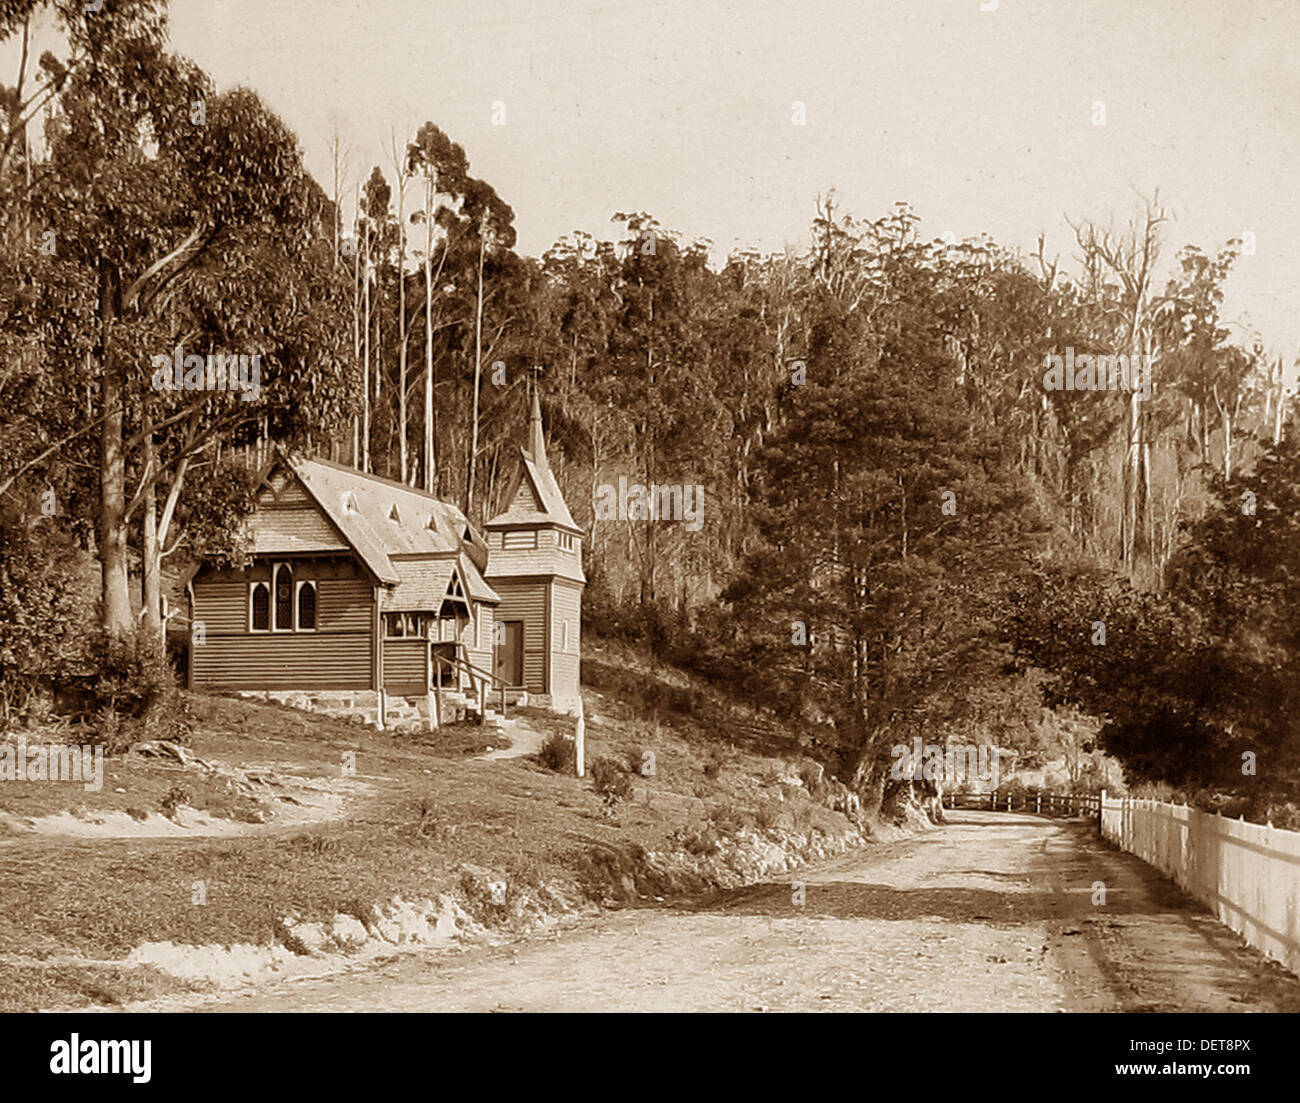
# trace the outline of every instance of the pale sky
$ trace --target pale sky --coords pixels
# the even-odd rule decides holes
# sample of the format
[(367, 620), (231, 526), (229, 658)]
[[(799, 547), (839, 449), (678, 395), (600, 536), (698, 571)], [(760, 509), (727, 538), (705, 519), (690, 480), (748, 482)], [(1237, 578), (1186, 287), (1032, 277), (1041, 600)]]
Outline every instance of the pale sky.
[[(816, 195), (834, 185), (845, 211), (874, 218), (903, 198), (919, 212), (925, 237), (991, 235), (1002, 244), (1032, 252), (1039, 231), (1069, 267), (1073, 240), (1062, 216), (1127, 219), (1155, 186), (1177, 217), (1167, 238), (1167, 260), (1187, 241), (1213, 251), (1229, 237), (1254, 233), (1255, 255), (1241, 258), (1229, 285), (1227, 317), (1252, 322), (1271, 348), (1293, 357), (1300, 339), (1300, 207), (1294, 197), (1300, 182), (1300, 3), (1291, 0), (997, 0), (996, 11), (981, 11), (981, 0), (649, 0), (643, 3), (518, 0), (171, 0), (172, 45), (207, 69), (221, 88), (249, 84), (299, 133), (310, 169), (329, 191), (329, 137), (336, 126), (350, 151), (348, 182), (354, 186), (377, 163), (390, 172), (390, 133), (403, 140), (430, 119), (465, 147), (473, 174), (488, 180), (516, 212), (519, 251), (539, 256), (555, 239), (578, 228), (607, 237), (615, 210), (645, 210), (688, 237), (767, 250), (805, 244)], [(805, 104), (806, 125), (794, 125), (794, 101)]]

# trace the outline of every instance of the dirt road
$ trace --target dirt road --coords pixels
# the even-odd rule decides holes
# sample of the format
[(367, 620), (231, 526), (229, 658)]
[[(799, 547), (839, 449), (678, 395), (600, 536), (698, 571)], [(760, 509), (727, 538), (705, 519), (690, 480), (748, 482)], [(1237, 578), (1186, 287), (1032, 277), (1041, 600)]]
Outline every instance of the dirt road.
[(1257, 954), (1136, 859), (1101, 844), (1090, 825), (1021, 815), (966, 811), (953, 813), (950, 826), (907, 841), (878, 846), (806, 872), (803, 906), (795, 902), (791, 883), (769, 884), (683, 904), (623, 911), (558, 936), (435, 958), (406, 959), (341, 976), (292, 982), (207, 1005), (213, 1011), (1300, 1011), (1300, 982)]

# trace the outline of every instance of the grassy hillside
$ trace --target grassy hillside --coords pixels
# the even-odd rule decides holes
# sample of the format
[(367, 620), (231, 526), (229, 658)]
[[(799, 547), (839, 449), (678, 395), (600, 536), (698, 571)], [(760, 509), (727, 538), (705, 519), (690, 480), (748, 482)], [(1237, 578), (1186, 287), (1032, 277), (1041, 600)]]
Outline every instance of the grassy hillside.
[[(418, 904), (427, 916), (455, 917), (437, 928), (452, 940), (516, 936), (594, 908), (743, 883), (862, 841), (814, 762), (800, 757), (797, 734), (741, 709), (640, 653), (595, 642), (584, 657), (588, 778), (550, 770), (535, 756), (491, 761), (477, 756), (501, 737), (480, 728), (448, 728), (426, 735), (395, 735), (279, 707), (214, 696), (188, 696), (194, 727), (181, 761), (136, 753), (106, 760), (103, 790), (93, 793), (74, 783), (7, 783), (0, 787), (0, 1009), (112, 1003), (196, 988), (245, 967), (254, 978), (360, 951), (398, 950), (392, 921)], [(576, 721), (521, 709), (516, 737), (564, 739)], [(177, 947), (209, 947), (206, 957)], [(50, 737), (28, 731), (28, 743)]]

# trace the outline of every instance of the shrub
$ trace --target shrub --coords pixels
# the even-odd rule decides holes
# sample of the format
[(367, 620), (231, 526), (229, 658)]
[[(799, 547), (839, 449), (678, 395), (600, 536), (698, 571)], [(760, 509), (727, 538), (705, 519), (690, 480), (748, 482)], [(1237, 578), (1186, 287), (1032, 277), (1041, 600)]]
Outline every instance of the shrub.
[(128, 748), (131, 741), (129, 732), (123, 722), (122, 716), (112, 707), (98, 710), (92, 718), (89, 740), (92, 744), (103, 745), (105, 754), (109, 756), (124, 753)]
[(181, 786), (172, 786), (160, 801), (160, 811), (168, 818), (174, 818), (181, 805), (191, 805), (192, 797), (188, 790)]
[(96, 741), (104, 745), (106, 753), (119, 753), (137, 739), (184, 741), (190, 733), (193, 721), (188, 704), (183, 700), (177, 684), (160, 648), (133, 647), (128, 644), (109, 643), (96, 673), (80, 680), (84, 708), (95, 717)]
[(711, 751), (706, 758), (703, 767), (703, 771), (704, 775), (708, 780), (713, 781), (717, 779), (721, 771), (723, 763), (720, 755), (715, 751)]
[(602, 756), (591, 763), (590, 772), (593, 785), (606, 807), (612, 809), (620, 801), (627, 798), (632, 790), (631, 777), (619, 762)]
[(573, 740), (556, 731), (548, 736), (536, 755), (536, 761), (545, 768), (555, 772), (573, 774), (576, 769), (576, 748)]
[(413, 819), (412, 826), (416, 834), (424, 836), (437, 836), (440, 832), (440, 824), (438, 816), (436, 803), (431, 796), (421, 796), (412, 801)]
[(47, 694), (53, 688), (93, 667), (94, 577), (88, 555), (77, 546), (74, 532), (54, 518), (44, 516), (39, 495), (23, 494), (21, 486), (15, 486), (13, 496), (0, 503), (0, 724), (12, 723), (11, 710), (24, 711), (33, 693)]
[(779, 823), (783, 809), (779, 802), (769, 801), (764, 801), (757, 808), (755, 812), (755, 819), (759, 827), (769, 831), (775, 829)]
[(719, 804), (710, 809), (708, 817), (710, 822), (721, 835), (733, 834), (746, 826), (747, 819), (745, 815), (732, 805)]
[(697, 856), (707, 856), (717, 853), (721, 846), (721, 842), (716, 829), (711, 823), (706, 823), (703, 827), (695, 831), (689, 832), (683, 836), (682, 845), (687, 852)]
[(824, 769), (817, 763), (805, 760), (798, 767), (797, 775), (803, 783), (808, 794), (818, 800), (824, 793), (827, 787), (825, 779)]

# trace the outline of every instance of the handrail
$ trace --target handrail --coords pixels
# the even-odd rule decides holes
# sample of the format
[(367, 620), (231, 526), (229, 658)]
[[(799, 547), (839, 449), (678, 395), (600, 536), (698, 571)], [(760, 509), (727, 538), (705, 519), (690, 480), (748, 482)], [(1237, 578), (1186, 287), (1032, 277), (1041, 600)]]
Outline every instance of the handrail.
[[(470, 675), (471, 690), (479, 697), (479, 722), (483, 723), (485, 719), (487, 683), (493, 683), (500, 691), (500, 711), (503, 718), (507, 715), (506, 694), (507, 689), (517, 689), (522, 687), (512, 685), (455, 654), (449, 659), (432, 652), (431, 656), (436, 665), (437, 680), (433, 688), (435, 700), (435, 724), (441, 727), (441, 681), (442, 667), (446, 664), (451, 670), (463, 670)], [(478, 684), (475, 686), (475, 675), (478, 675)]]
[(444, 660), (461, 666), (468, 671), (477, 674), (495, 684), (505, 688), (524, 688), (505, 681), (462, 658), (455, 658), (451, 660)]

